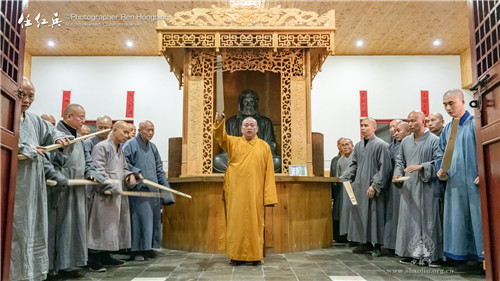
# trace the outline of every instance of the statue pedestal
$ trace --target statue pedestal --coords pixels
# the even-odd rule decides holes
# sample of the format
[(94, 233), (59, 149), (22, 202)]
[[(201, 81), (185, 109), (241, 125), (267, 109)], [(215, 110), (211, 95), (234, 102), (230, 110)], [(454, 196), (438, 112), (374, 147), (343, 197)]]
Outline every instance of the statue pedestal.
[[(331, 199), (331, 182), (338, 181), (338, 178), (310, 177), (294, 177), (277, 174), (276, 179), (278, 202), (277, 207), (266, 207), (265, 216), (265, 247), (267, 253), (282, 253), (302, 251), (331, 247), (333, 238)], [(172, 188), (191, 195), (192, 199), (176, 196), (177, 203), (163, 208), (163, 248), (204, 253), (224, 253), (224, 241), (225, 231), (223, 221), (224, 217), (224, 207), (222, 199), (223, 187), (223, 174), (215, 175), (173, 178), (169, 179)]]

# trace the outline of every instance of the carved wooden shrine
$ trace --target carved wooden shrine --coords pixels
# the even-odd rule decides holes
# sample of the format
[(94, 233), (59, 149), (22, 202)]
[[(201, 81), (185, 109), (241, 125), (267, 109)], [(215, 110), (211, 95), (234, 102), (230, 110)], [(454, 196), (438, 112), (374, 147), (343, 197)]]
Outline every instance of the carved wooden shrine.
[(221, 252), (220, 239), (224, 232), (219, 223), (223, 215), (222, 192), (222, 174), (212, 175), (213, 156), (220, 151), (213, 138), (212, 127), (216, 106), (216, 56), (221, 54), (223, 62), (225, 115), (229, 117), (238, 112), (237, 98), (241, 90), (248, 88), (256, 90), (260, 96), (259, 112), (272, 120), (279, 154), (282, 160), (282, 173), (276, 176), (279, 205), (274, 208), (266, 208), (266, 249), (271, 252), (292, 252), (331, 246), (332, 234), (330, 179), (321, 177), (288, 177), (288, 165), (307, 165), (308, 175), (312, 175), (311, 89), (312, 81), (328, 56), (333, 54), (335, 25), (334, 10), (323, 15), (298, 9), (277, 7), (268, 9), (244, 6), (232, 8), (197, 8), (171, 15), (159, 10), (158, 17), (168, 19), (157, 23), (158, 50), (166, 59), (184, 91), (183, 113), (182, 158), (180, 177), (168, 177), (172, 187), (192, 195), (193, 201), (177, 198), (177, 204), (164, 208), (163, 223), (164, 235), (163, 246), (172, 249), (212, 253)]

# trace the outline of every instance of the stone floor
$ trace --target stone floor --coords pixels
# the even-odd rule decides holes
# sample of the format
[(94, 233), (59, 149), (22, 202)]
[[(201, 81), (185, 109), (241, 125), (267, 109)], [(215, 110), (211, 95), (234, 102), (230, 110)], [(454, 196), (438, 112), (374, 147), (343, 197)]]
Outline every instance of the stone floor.
[(147, 281), (180, 280), (250, 280), (332, 280), (336, 281), (353, 280), (445, 280), (485, 280), (485, 275), (462, 274), (454, 273), (452, 267), (433, 268), (399, 264), (399, 258), (391, 257), (381, 257), (375, 258), (367, 254), (351, 254), (352, 249), (342, 245), (329, 248), (303, 252), (284, 254), (269, 254), (265, 259), (265, 263), (260, 266), (245, 265), (231, 266), (227, 257), (220, 254), (204, 254), (162, 249), (163, 256), (145, 261), (129, 261), (119, 267), (109, 267), (105, 273), (89, 272), (85, 277), (77, 280), (118, 280)]

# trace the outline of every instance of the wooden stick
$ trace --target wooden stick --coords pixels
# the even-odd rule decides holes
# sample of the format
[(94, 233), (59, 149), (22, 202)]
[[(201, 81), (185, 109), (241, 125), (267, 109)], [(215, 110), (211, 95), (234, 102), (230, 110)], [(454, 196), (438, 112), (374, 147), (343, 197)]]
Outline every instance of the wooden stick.
[(221, 114), (223, 114), (224, 110), (224, 102), (223, 81), (222, 63), (222, 59), (221, 55), (218, 55), (216, 61), (217, 62), (216, 66), (216, 70), (217, 76), (216, 74), (217, 81), (216, 79), (217, 87), (217, 93), (216, 98), (217, 96), (216, 106), (216, 110)]
[[(129, 196), (144, 197), (157, 198), (161, 198), (162, 196), (162, 195), (158, 193), (148, 192), (136, 192), (126, 191), (122, 191), (121, 195)], [(103, 192), (107, 195), (112, 195), (111, 191), (107, 190)]]
[(458, 118), (454, 118), (453, 121), (451, 130), (447, 143), (443, 156), (440, 169), (445, 173), (450, 169), (451, 163), (453, 155), (454, 147), (460, 119)]
[[(67, 186), (71, 186), (88, 185), (108, 184), (114, 184), (122, 182), (119, 180), (114, 180), (112, 179), (104, 181), (104, 183), (96, 182), (91, 180), (81, 179), (69, 179), (67, 183)], [(57, 185), (57, 181), (51, 180), (47, 180), (46, 183), (49, 186), (53, 186)]]
[(398, 178), (393, 180), (393, 182), (402, 182), (407, 180), (411, 177), (409, 176), (402, 176), (404, 177), (400, 177)]
[(352, 187), (350, 182), (348, 181), (344, 181), (343, 184), (348, 194), (352, 204), (355, 205), (357, 205), (357, 203)]
[(149, 186), (164, 190), (177, 194), (181, 196), (186, 197), (190, 199), (192, 199), (193, 198), (189, 195), (178, 191), (164, 186), (153, 182), (145, 179), (144, 178), (143, 183)]
[[(79, 137), (69, 141), (69, 144), (72, 144), (82, 140), (84, 140), (94, 136), (97, 135), (111, 131), (111, 129), (107, 129), (105, 130), (99, 131), (94, 133)], [(44, 147), (44, 152), (52, 151), (53, 150), (63, 147), (63, 145), (61, 144), (53, 144)], [(28, 157), (22, 154), (18, 154), (18, 160), (24, 160), (28, 158)]]

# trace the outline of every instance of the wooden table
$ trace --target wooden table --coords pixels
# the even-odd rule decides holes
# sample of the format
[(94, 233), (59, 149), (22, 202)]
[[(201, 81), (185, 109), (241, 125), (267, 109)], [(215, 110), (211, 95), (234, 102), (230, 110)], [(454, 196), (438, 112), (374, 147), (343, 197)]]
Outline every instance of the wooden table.
[[(338, 181), (338, 178), (312, 177), (293, 177), (276, 174), (276, 180), (278, 203), (277, 207), (266, 207), (265, 216), (265, 245), (267, 253), (284, 253), (331, 247), (333, 238), (331, 199), (331, 183)], [(172, 188), (191, 195), (193, 200), (176, 196), (176, 204), (163, 208), (163, 248), (205, 253), (223, 253), (224, 238), (225, 232), (223, 220), (225, 216), (222, 196), (223, 174), (191, 177), (168, 178)]]

